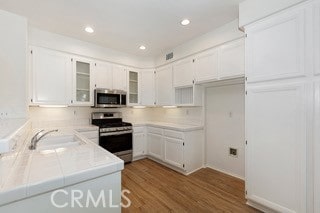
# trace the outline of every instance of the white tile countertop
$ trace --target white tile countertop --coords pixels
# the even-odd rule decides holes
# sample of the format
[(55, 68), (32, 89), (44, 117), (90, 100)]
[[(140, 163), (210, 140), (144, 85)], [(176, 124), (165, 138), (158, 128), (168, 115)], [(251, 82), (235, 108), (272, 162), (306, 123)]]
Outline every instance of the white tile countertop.
[(174, 123), (156, 122), (151, 122), (147, 121), (149, 122), (134, 122), (132, 123), (133, 127), (146, 126), (158, 127), (163, 128), (175, 130), (186, 132), (187, 131), (203, 130), (204, 128), (204, 126), (202, 125), (196, 125), (182, 124)]
[(62, 128), (56, 133), (54, 133), (55, 136), (64, 135), (73, 135), (82, 142), (80, 145), (41, 151), (37, 150), (29, 150), (29, 146), (31, 138), (34, 134), (35, 130), (31, 131), (22, 146), (13, 152), (0, 155), (0, 206), (22, 199), (50, 191), (109, 174), (120, 171), (124, 168), (124, 162), (117, 157), (79, 134), (75, 129), (98, 129), (94, 126), (82, 127)]

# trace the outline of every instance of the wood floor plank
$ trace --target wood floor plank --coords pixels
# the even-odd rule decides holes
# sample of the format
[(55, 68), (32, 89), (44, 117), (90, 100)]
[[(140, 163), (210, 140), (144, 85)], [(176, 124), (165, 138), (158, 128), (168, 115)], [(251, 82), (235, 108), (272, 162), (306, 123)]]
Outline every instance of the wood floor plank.
[(244, 181), (208, 168), (202, 169), (188, 176), (184, 176), (149, 159), (143, 159), (126, 165), (122, 173), (122, 189), (127, 189), (132, 192), (127, 197), (131, 200), (132, 204), (129, 208), (123, 208), (121, 212), (217, 212), (254, 213), (259, 211), (247, 206), (244, 194)]

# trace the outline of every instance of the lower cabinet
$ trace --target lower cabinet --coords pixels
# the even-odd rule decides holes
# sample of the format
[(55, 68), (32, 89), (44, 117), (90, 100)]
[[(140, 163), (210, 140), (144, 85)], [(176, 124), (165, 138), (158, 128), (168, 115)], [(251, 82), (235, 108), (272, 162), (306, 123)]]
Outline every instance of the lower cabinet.
[(266, 85), (252, 86), (247, 86), (246, 107), (246, 132), (247, 136), (246, 157), (246, 182), (247, 198), (249, 203), (253, 204), (257, 203), (269, 208), (278, 212), (306, 212), (306, 173), (307, 149), (306, 120), (307, 114), (306, 107), (307, 88), (305, 83), (270, 83)]
[(203, 168), (204, 164), (203, 156), (204, 146), (204, 137), (203, 130), (196, 130), (184, 131), (172, 130), (168, 127), (155, 127), (147, 126), (146, 130), (147, 134), (147, 157), (173, 169), (183, 174), (187, 175), (201, 168)]
[(160, 160), (163, 158), (163, 149), (162, 144), (163, 146), (163, 140), (162, 135), (161, 135), (150, 133), (147, 134), (148, 151), (148, 155), (149, 155)]
[(147, 153), (147, 149), (146, 142), (147, 144), (145, 128), (143, 127), (134, 127), (133, 130), (133, 159), (135, 160), (143, 158)]
[(182, 168), (184, 168), (184, 142), (182, 141), (184, 140), (165, 137), (164, 140), (164, 159), (163, 159), (165, 162), (177, 167)]

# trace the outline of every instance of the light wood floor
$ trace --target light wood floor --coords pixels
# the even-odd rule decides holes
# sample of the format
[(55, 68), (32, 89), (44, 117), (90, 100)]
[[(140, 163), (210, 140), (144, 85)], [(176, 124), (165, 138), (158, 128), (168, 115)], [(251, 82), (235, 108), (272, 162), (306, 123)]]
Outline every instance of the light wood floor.
[[(122, 212), (209, 212), (234, 212), (238, 213), (243, 212), (249, 213), (258, 211), (246, 205), (244, 195), (244, 182), (240, 180), (211, 169), (202, 169), (188, 176), (182, 175), (157, 163), (147, 159), (143, 159), (126, 165), (122, 173), (122, 189), (128, 189), (132, 192), (128, 196), (132, 202), (131, 208), (123, 208)], [(127, 201), (123, 200), (124, 204)]]

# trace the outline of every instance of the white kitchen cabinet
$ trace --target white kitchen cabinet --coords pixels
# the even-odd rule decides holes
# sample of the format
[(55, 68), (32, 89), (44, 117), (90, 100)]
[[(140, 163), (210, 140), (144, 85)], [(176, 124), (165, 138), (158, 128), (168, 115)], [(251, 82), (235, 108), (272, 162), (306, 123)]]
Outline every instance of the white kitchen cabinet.
[(310, 9), (304, 7), (302, 8), (291, 9), (287, 11), (265, 19), (260, 22), (252, 24), (246, 28), (247, 37), (246, 42), (246, 77), (248, 78), (248, 82), (252, 82), (299, 77), (305, 77), (310, 70), (306, 70), (307, 64), (307, 58), (312, 56), (312, 51), (306, 43), (312, 41), (312, 35), (310, 32), (309, 24), (306, 22), (310, 20)]
[(313, 45), (315, 49), (314, 54), (315, 66), (314, 73), (316, 75), (320, 75), (320, 1), (314, 1), (313, 9), (314, 17), (313, 29), (314, 31), (314, 45)]
[(148, 150), (147, 157), (173, 169), (183, 174), (187, 175), (203, 167), (204, 163), (203, 159), (204, 159), (203, 151), (204, 149), (204, 137), (202, 129), (197, 130), (183, 131), (176, 130), (172, 130), (165, 126), (157, 127), (151, 126), (147, 126), (147, 144)]
[(180, 87), (192, 86), (194, 82), (193, 65), (193, 59), (191, 58), (187, 58), (174, 63), (173, 66), (173, 85), (175, 88)]
[(93, 70), (94, 64), (91, 60), (84, 58), (73, 57), (72, 59), (73, 63), (73, 96), (72, 105), (81, 106), (93, 106), (93, 99), (94, 83)]
[(315, 190), (314, 193), (314, 204), (314, 212), (320, 212), (320, 202), (316, 202), (320, 200), (320, 154), (319, 156), (320, 150), (320, 130), (319, 132), (320, 126), (320, 79), (319, 79), (315, 82), (314, 87), (314, 106), (315, 114), (314, 119), (315, 117), (314, 124), (314, 138), (313, 145), (314, 149), (313, 153), (314, 157), (314, 185), (313, 189)]
[(245, 72), (245, 52), (244, 39), (240, 39), (235, 41), (229, 42), (219, 47), (219, 70), (218, 74), (220, 80), (239, 77), (243, 77)]
[(66, 54), (38, 47), (32, 47), (32, 54), (31, 73), (30, 71), (32, 82), (32, 96), (31, 105), (66, 105), (70, 104), (71, 100), (71, 94), (72, 70), (72, 66), (71, 57)]
[(156, 70), (156, 105), (160, 106), (173, 105), (174, 103), (174, 92), (173, 88), (172, 71), (172, 65), (168, 66), (162, 67)]
[(140, 74), (141, 89), (141, 93), (140, 98), (141, 96), (141, 100), (140, 104), (144, 106), (154, 106), (155, 104), (155, 71), (153, 70), (148, 70), (144, 71), (141, 71)]
[(148, 152), (148, 156), (149, 155), (157, 159), (162, 160), (163, 158), (163, 142), (162, 135), (160, 135), (148, 132), (147, 135)]
[(276, 84), (268, 86), (252, 86), (247, 88), (246, 111), (247, 144), (246, 149), (246, 186), (248, 199), (280, 212), (305, 212), (306, 208), (306, 122), (306, 111), (305, 107), (306, 103), (305, 98), (306, 94), (305, 85), (302, 83), (298, 84)]
[(184, 142), (182, 139), (178, 139), (166, 137), (164, 137), (164, 158), (163, 160), (168, 163), (179, 168), (184, 168)]
[(126, 67), (119, 65), (115, 65), (114, 63), (113, 68), (113, 73), (112, 77), (113, 81), (113, 89), (118, 90), (127, 91), (127, 72)]
[(209, 50), (195, 56), (194, 61), (194, 71), (195, 79), (196, 83), (204, 83), (218, 80), (219, 61), (218, 54), (218, 48), (214, 48), (214, 49)]
[(144, 158), (147, 154), (147, 139), (146, 134), (145, 127), (133, 127), (133, 158), (134, 160)]
[(99, 88), (112, 89), (113, 87), (113, 69), (112, 64), (104, 62), (96, 62), (95, 65), (94, 72), (95, 84), (95, 88)]
[(141, 104), (140, 103), (140, 84), (139, 80), (140, 76), (139, 71), (138, 71), (134, 69), (129, 69), (128, 72), (128, 87), (129, 85), (128, 92), (128, 105), (132, 106)]

